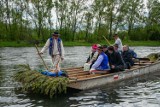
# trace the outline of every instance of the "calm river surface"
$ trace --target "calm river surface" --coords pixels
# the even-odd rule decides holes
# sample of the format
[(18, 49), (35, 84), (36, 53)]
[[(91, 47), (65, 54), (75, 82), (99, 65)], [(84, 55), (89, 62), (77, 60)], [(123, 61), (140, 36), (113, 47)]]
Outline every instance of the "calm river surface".
[[(32, 69), (43, 68), (41, 61), (34, 47), (26, 48), (11, 48), (8, 47), (4, 48), (0, 48), (0, 107), (78, 107), (116, 107), (160, 107), (160, 72), (155, 73), (152, 75), (146, 75), (142, 77), (129, 80), (121, 82), (117, 84), (114, 84), (84, 91), (74, 92), (70, 92), (69, 94), (58, 96), (55, 98), (51, 99), (45, 96), (37, 95), (33, 95), (22, 93), (16, 90), (16, 83), (13, 79), (12, 76), (17, 72), (14, 66), (20, 64), (29, 64)], [(68, 68), (69, 67), (75, 67), (82, 66), (87, 58), (90, 48), (91, 47), (65, 47), (65, 60), (61, 63), (62, 67)], [(139, 57), (142, 57), (155, 52), (160, 52), (160, 47), (130, 47), (136, 51)], [(48, 65), (51, 65), (51, 60), (49, 56), (47, 51), (43, 56), (43, 57)]]

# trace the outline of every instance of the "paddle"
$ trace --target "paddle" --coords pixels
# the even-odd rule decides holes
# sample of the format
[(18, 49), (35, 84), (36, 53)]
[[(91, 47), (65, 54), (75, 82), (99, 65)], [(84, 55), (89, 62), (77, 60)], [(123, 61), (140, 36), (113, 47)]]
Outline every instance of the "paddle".
[(36, 44), (35, 45), (35, 46), (39, 56), (40, 56), (41, 60), (42, 60), (43, 64), (47, 70), (49, 70), (47, 65), (45, 63), (40, 53)]
[(103, 37), (107, 42), (111, 47), (111, 44), (108, 39), (104, 36)]

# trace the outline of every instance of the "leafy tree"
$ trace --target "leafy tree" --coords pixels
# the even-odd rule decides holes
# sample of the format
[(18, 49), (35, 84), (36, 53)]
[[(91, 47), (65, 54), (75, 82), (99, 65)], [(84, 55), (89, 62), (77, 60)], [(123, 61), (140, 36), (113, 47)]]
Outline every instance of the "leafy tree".
[(131, 0), (133, 1), (130, 0), (125, 1), (127, 2), (126, 7), (127, 5), (126, 9), (127, 7), (126, 15), (123, 17), (125, 17), (125, 21), (128, 27), (128, 34), (130, 37), (130, 34), (135, 25), (136, 24), (137, 24), (142, 20), (143, 12), (142, 13), (144, 6), (144, 1), (142, 0)]

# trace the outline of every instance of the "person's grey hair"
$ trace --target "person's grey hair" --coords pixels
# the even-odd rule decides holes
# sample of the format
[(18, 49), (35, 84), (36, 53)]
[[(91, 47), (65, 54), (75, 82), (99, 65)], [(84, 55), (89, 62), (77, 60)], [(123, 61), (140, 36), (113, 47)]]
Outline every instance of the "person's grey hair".
[(127, 47), (128, 50), (129, 48), (129, 46), (128, 45), (124, 45), (123, 47)]

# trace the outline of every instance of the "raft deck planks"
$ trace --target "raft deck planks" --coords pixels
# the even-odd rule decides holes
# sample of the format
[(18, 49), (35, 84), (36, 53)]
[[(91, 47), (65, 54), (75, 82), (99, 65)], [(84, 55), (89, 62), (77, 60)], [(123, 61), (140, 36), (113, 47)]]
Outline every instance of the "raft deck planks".
[[(87, 71), (83, 71), (83, 67), (72, 68), (66, 69), (62, 69), (68, 72), (69, 78), (73, 78), (75, 79), (71, 79), (68, 86), (69, 87), (77, 89), (83, 90), (96, 87), (102, 85), (109, 83), (111, 83), (117, 81), (122, 80), (133, 77), (142, 75), (147, 73), (152, 72), (159, 70), (160, 70), (160, 61), (155, 63), (148, 61), (141, 61), (140, 63), (136, 63), (131, 69), (127, 69), (124, 71), (119, 72), (115, 73), (105, 74), (89, 74), (89, 72)], [(116, 77), (117, 76), (119, 77)]]

